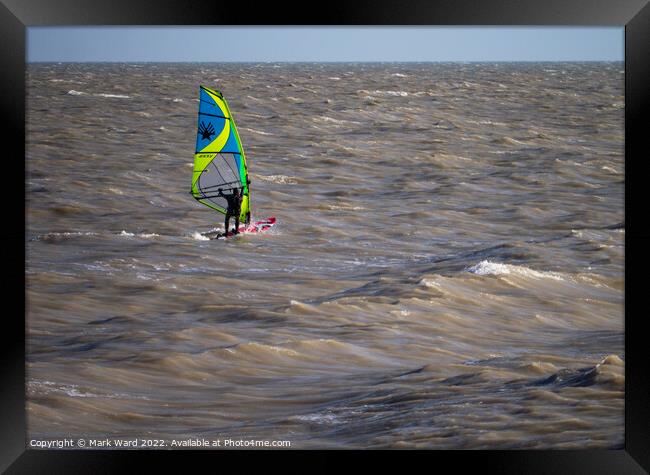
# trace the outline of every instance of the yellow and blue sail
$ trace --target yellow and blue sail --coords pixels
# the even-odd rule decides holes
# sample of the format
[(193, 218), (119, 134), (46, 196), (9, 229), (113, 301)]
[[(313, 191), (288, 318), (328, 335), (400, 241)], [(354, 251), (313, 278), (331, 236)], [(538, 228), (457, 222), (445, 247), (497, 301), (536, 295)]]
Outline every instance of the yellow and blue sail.
[(224, 194), (231, 194), (235, 188), (239, 188), (243, 195), (240, 220), (247, 221), (250, 216), (250, 200), (248, 184), (248, 174), (245, 155), (235, 123), (227, 103), (221, 92), (200, 85), (197, 137), (194, 158), (194, 166), (191, 189), (192, 196), (203, 204), (225, 215), (227, 208), (227, 200), (219, 194), (219, 189)]

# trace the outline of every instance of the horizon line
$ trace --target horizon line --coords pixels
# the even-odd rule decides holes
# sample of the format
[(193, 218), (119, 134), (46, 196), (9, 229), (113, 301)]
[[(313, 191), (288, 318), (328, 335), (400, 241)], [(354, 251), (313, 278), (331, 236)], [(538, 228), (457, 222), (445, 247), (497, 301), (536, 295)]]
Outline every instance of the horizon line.
[(238, 64), (324, 64), (348, 64), (352, 63), (373, 64), (383, 64), (387, 63), (396, 64), (414, 63), (418, 64), (427, 63), (437, 64), (442, 63), (617, 63), (615, 62), (624, 63), (625, 59), (570, 59), (554, 60), (550, 59), (540, 60), (527, 60), (523, 59), (509, 60), (500, 59), (498, 60), (346, 60), (338, 61), (306, 60), (292, 61), (280, 60), (276, 61), (264, 60), (249, 60), (235, 61), (231, 60), (213, 61), (171, 60), (133, 60), (129, 61), (119, 60), (97, 60), (79, 61), (65, 60), (61, 61), (53, 60), (40, 60), (26, 61), (26, 64), (44, 63), (53, 64), (105, 64), (158, 64), (162, 63), (185, 64), (221, 64), (225, 63)]

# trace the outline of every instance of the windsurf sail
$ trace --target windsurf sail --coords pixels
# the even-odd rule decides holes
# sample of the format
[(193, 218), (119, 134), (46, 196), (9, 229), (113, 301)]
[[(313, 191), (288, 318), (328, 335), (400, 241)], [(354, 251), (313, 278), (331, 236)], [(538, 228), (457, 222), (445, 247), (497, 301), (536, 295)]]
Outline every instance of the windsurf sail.
[(235, 123), (226, 101), (221, 92), (200, 85), (197, 138), (196, 142), (191, 190), (193, 197), (201, 203), (221, 213), (226, 214), (227, 206), (227, 200), (218, 194), (220, 188), (223, 194), (230, 194), (236, 188), (241, 189), (243, 198), (241, 208), (240, 220), (246, 223), (250, 221), (250, 201), (248, 181), (248, 173), (245, 155)]

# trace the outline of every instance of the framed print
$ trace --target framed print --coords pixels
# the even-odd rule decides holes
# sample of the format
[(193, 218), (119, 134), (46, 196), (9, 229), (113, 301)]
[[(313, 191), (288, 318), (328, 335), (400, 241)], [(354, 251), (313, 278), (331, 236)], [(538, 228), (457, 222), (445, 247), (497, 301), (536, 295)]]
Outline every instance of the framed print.
[(213, 5), (190, 8), (181, 2), (122, 2), (84, 6), (70, 2), (2, 2), (2, 103), (11, 150), (5, 182), (5, 293), (25, 317), (8, 312), (4, 346), (2, 468), (11, 473), (56, 470), (120, 470), (134, 458), (187, 450), (189, 456), (317, 457), (323, 465), (334, 455), (419, 458), (473, 464), (498, 473), (642, 473), (647, 470), (648, 398), (641, 311), (649, 232), (641, 204), (647, 170), (644, 142), (647, 111), (649, 8), (644, 1), (612, 3), (585, 1), (543, 3), (474, 2), (353, 3), (309, 10)]

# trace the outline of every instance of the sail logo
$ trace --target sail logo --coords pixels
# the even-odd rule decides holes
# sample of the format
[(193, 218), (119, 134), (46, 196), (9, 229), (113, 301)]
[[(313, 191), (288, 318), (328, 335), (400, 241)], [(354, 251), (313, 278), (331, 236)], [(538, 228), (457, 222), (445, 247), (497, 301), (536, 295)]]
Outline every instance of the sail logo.
[(203, 140), (210, 140), (213, 134), (214, 135), (215, 135), (215, 131), (212, 123), (208, 123), (207, 127), (206, 124), (202, 121), (199, 126), (198, 132), (201, 136), (202, 141)]

